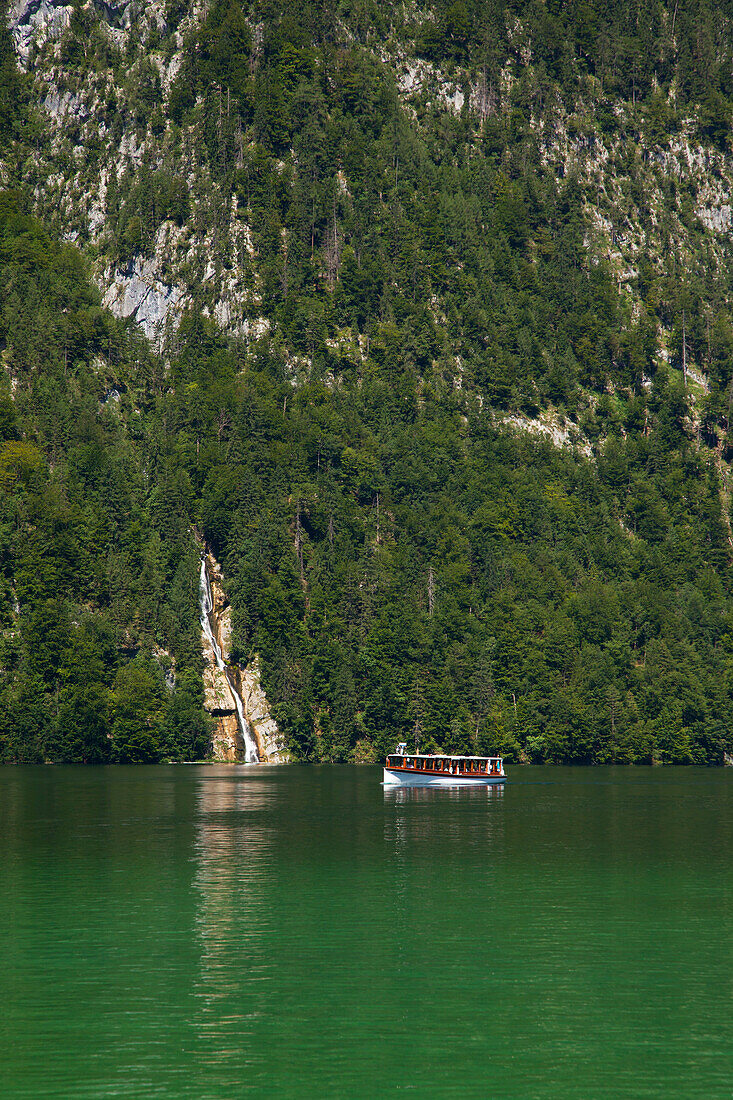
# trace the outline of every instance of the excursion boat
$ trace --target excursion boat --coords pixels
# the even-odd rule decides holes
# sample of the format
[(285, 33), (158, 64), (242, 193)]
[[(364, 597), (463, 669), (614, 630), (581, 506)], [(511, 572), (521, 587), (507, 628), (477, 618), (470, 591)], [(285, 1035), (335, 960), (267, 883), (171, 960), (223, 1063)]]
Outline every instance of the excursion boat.
[(502, 757), (455, 756), (445, 754), (427, 755), (406, 753), (406, 743), (400, 743), (395, 753), (387, 756), (384, 768), (384, 785), (415, 786), (476, 786), (504, 784), (506, 780)]

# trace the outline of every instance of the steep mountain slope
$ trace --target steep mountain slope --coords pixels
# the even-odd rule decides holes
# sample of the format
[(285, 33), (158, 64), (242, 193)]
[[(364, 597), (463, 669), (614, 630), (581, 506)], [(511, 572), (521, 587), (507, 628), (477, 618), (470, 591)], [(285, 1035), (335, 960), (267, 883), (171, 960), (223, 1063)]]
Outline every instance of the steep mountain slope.
[[(702, 5), (556, 4), (289, 5), (239, 3), (63, 4), (13, 3), (7, 14), (26, 77), (3, 62), (13, 111), (2, 116), (4, 181), (17, 183), (52, 229), (83, 249), (109, 309), (143, 328), (150, 351), (87, 350), (89, 386), (113, 379), (134, 395), (116, 430), (142, 471), (141, 492), (175, 505), (178, 554), (191, 553), (183, 527), (195, 521), (223, 564), (233, 610), (235, 658), (259, 657), (273, 710), (294, 755), (327, 759), (371, 758), (400, 736), (457, 749), (497, 747), (516, 757), (556, 760), (720, 761), (729, 739), (732, 697), (728, 424), (733, 372), (730, 222), (731, 11)], [(54, 459), (45, 399), (39, 398), (17, 434), (42, 433), (42, 455)], [(98, 324), (139, 350), (131, 331), (100, 311)], [(68, 371), (67, 335), (59, 322), (52, 343)], [(29, 317), (4, 339), (20, 347), (35, 322)], [(170, 533), (146, 511), (168, 554)]]
[[(377, 7), (333, 12), (308, 4), (281, 11), (225, 0), (210, 4), (38, 5), (28, 0), (11, 7), (11, 21), (47, 130), (29, 170), (40, 206), (58, 220), (60, 232), (94, 244), (98, 277), (115, 312), (134, 318), (159, 340), (186, 304), (196, 304), (233, 332), (260, 334), (270, 326), (283, 333), (294, 367), (352, 356), (371, 330), (394, 320), (421, 370), (437, 361), (455, 377), (468, 368), (502, 402), (566, 401), (577, 384), (628, 381), (670, 357), (678, 367), (683, 356), (702, 378), (719, 386), (728, 333), (716, 330), (717, 314), (728, 285), (731, 175), (727, 154), (730, 102), (729, 12), (659, 4), (641, 18), (632, 5), (568, 8), (453, 5), (396, 9), (387, 22)], [(585, 290), (577, 276), (600, 266), (612, 287)], [(517, 278), (531, 314), (529, 326), (516, 304)], [(559, 319), (570, 309), (577, 316), (573, 331), (564, 331)], [(604, 349), (602, 341), (623, 335), (630, 347)], [(622, 286), (614, 315), (604, 300)], [(557, 308), (536, 313), (549, 291)]]
[(0, 195), (0, 337), (3, 372), (0, 415), (0, 760), (94, 762), (191, 758), (207, 752), (208, 730), (202, 709), (201, 660), (198, 625), (198, 556), (189, 536), (191, 487), (185, 474), (172, 469), (146, 445), (138, 399), (149, 393), (156, 369), (141, 338), (120, 326), (101, 306), (77, 250), (52, 240), (35, 219), (24, 213), (18, 193), (5, 192)]

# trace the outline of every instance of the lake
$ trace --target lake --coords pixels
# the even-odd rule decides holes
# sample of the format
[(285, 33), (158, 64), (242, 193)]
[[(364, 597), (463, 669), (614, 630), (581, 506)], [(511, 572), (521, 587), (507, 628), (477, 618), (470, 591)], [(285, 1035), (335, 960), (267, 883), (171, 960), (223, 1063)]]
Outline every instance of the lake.
[(733, 1091), (733, 769), (511, 767), (505, 790), (383, 790), (377, 767), (178, 767), (137, 768), (0, 768), (0, 1094), (4, 1097), (385, 1097), (730, 1097)]

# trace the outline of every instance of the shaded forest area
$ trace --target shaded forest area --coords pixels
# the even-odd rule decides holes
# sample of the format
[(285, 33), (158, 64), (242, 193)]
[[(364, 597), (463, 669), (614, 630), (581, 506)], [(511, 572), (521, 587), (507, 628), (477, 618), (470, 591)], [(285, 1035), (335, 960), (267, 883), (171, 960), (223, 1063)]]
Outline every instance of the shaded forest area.
[[(588, 245), (587, 209), (580, 182), (547, 172), (530, 125), (540, 87), (548, 121), (556, 97), (571, 97), (589, 76), (597, 82), (599, 125), (616, 126), (611, 97), (630, 99), (643, 125), (674, 128), (679, 118), (661, 91), (674, 84), (677, 105), (695, 103), (704, 140), (717, 147), (729, 141), (731, 48), (707, 9), (684, 7), (674, 41), (663, 5), (633, 20), (624, 5), (526, 6), (521, 13), (538, 48), (527, 78), (527, 107), (489, 113), (478, 128), (466, 112), (430, 111), (417, 121), (401, 106), (393, 77), (367, 46), (385, 16), (367, 4), (339, 12), (353, 32), (345, 48), (323, 4), (276, 12), (223, 0), (196, 30), (164, 108), (174, 127), (199, 127), (206, 169), (251, 225), (258, 300), (271, 332), (255, 340), (223, 335), (195, 301), (161, 356), (101, 307), (82, 256), (34, 219), (22, 181), (22, 150), (39, 124), (4, 38), (0, 60), (0, 142), (17, 155), (19, 187), (3, 194), (0, 209), (0, 337), (4, 369), (0, 407), (0, 551), (3, 629), (0, 659), (0, 759), (73, 761), (189, 759), (207, 752), (197, 603), (198, 529), (223, 563), (234, 614), (234, 657), (242, 662), (259, 652), (268, 698), (296, 759), (375, 760), (398, 740), (453, 752), (500, 751), (510, 760), (592, 763), (719, 763), (731, 743), (733, 611), (729, 504), (720, 477), (733, 365), (733, 337), (725, 282), (701, 246), (690, 262), (641, 264), (636, 309), (602, 255)], [(485, 70), (487, 89), (511, 52), (511, 7), (462, 4), (433, 5), (414, 42), (420, 58)], [(108, 229), (121, 262), (149, 250), (161, 219), (185, 224), (193, 211), (185, 183), (162, 164), (120, 182)], [(508, 414), (535, 416), (549, 408), (574, 446), (562, 448), (517, 430)], [(710, 390), (694, 407), (678, 367), (683, 354), (705, 368)], [(70, 64), (111, 65), (101, 46), (74, 52), (83, 24), (72, 24), (65, 46)], [(171, 33), (188, 8), (174, 3), (167, 10)], [(670, 333), (669, 364), (658, 355), (660, 329)], [(163, 102), (153, 79), (149, 108)]]
[[(190, 486), (184, 473), (150, 477), (148, 451), (140, 447), (139, 414), (125, 418), (118, 409), (126, 385), (113, 378), (142, 379), (155, 374), (146, 345), (102, 310), (78, 251), (51, 239), (37, 220), (24, 213), (18, 192), (0, 193), (0, 326), (5, 383), (0, 402), (0, 716), (0, 759), (27, 762), (148, 762), (162, 758), (187, 759), (207, 753), (208, 724), (203, 709), (197, 585), (198, 555), (189, 530)], [(169, 690), (165, 676), (175, 660), (176, 690)]]

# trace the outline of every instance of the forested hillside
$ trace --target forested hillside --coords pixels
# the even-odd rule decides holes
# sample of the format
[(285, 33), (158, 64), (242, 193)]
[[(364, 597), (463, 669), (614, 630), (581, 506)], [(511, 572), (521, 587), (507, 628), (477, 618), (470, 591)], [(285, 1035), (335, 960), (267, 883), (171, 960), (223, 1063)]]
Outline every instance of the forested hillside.
[(733, 372), (731, 212), (732, 9), (725, 4), (573, 4), (279, 5), (218, 0), (204, 6), (175, 0), (147, 6), (50, 5), (54, 18), (20, 2), (8, 12), (20, 63), (5, 38), (0, 55), (0, 148), (4, 181), (0, 296), (4, 369), (0, 466), (4, 595), (2, 751), (6, 759), (178, 759), (205, 753), (196, 582), (199, 531), (222, 562), (234, 613), (235, 658), (259, 656), (271, 706), (295, 757), (328, 760), (374, 759), (398, 739), (455, 751), (498, 750), (518, 761), (719, 763), (731, 743), (733, 684), (729, 427)]
[[(156, 370), (143, 340), (103, 311), (77, 251), (50, 238), (37, 221), (23, 212), (18, 192), (0, 193), (0, 325), (4, 382), (0, 397), (0, 618), (0, 759), (33, 762), (44, 759), (78, 762), (147, 762), (165, 755), (184, 760), (207, 751), (207, 725), (202, 709), (201, 660), (197, 613), (198, 555), (190, 537), (189, 502), (191, 487), (186, 475), (156, 461), (139, 425), (141, 418), (120, 375), (152, 396)], [(175, 665), (177, 687), (170, 691), (164, 677)]]

